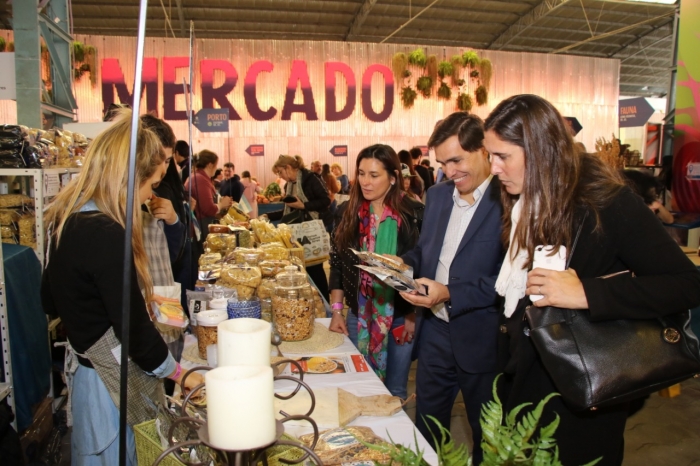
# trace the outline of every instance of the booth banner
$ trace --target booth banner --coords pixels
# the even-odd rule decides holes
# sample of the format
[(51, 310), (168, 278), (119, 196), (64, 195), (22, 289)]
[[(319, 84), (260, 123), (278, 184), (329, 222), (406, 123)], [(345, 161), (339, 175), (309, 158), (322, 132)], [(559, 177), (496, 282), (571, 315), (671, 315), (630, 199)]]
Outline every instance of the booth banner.
[(700, 180), (695, 179), (693, 167), (700, 163), (700, 56), (697, 51), (700, 46), (700, 0), (684, 0), (680, 6), (680, 15), (677, 68), (677, 87), (675, 120), (673, 172), (672, 190), (675, 208), (683, 212), (700, 213)]
[(644, 126), (653, 114), (655, 110), (644, 97), (639, 97), (637, 98), (627, 99), (619, 101), (619, 127), (639, 127)]
[[(415, 90), (418, 71), (412, 77), (395, 76), (391, 64), (396, 53), (407, 54), (420, 47), (439, 61), (448, 60), (469, 50), (465, 47), (426, 46), (405, 44), (225, 39), (196, 39), (194, 46), (193, 93), (192, 106), (195, 113), (203, 109), (228, 109), (228, 132), (193, 131), (193, 153), (207, 148), (218, 154), (220, 163), (233, 162), (238, 173), (247, 170), (265, 185), (277, 179), (271, 168), (279, 154), (301, 155), (306, 162), (339, 163), (344, 173), (354, 179), (356, 155), (364, 148), (377, 143), (391, 145), (396, 151), (426, 144), (437, 122), (457, 110), (457, 96), (460, 91), (473, 95), (480, 82), (463, 71), (466, 78), (460, 88), (452, 87), (450, 99), (438, 98), (437, 93), (442, 81), (435, 79), (430, 97), (418, 94), (410, 108), (405, 108), (402, 94), (409, 85)], [(550, 100), (563, 115), (575, 115), (584, 127), (576, 138), (592, 149), (596, 139), (618, 131), (619, 60), (565, 55), (476, 50), (479, 55), (492, 61), (492, 70), (487, 102), (480, 106), (475, 104), (471, 111), (484, 119), (501, 100), (517, 94), (532, 93)], [(188, 130), (184, 81), (189, 82), (189, 39), (159, 37), (146, 39), (144, 53), (141, 113), (151, 112), (170, 123), (178, 139), (188, 140)], [(74, 39), (97, 49), (97, 68), (72, 82), (81, 122), (101, 121), (104, 110), (110, 103), (131, 103), (133, 95), (136, 37), (76, 35)], [(0, 100), (0, 123), (16, 123), (16, 107)], [(205, 121), (205, 130), (223, 128), (222, 120)], [(11, 40), (12, 31), (0, 31), (0, 37)], [(245, 150), (257, 146), (264, 147), (264, 155), (258, 151)], [(347, 157), (338, 148), (346, 145)]]

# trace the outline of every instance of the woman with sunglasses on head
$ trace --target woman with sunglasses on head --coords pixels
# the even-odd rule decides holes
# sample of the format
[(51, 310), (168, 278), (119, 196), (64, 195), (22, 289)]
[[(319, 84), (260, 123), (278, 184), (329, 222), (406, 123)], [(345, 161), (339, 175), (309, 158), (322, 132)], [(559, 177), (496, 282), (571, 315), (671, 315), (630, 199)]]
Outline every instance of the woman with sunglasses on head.
[[(406, 400), (408, 374), (410, 369), (415, 327), (415, 308), (400, 297), (398, 292), (369, 274), (354, 266), (361, 263), (351, 249), (398, 256), (412, 249), (418, 240), (425, 206), (404, 192), (401, 164), (395, 151), (390, 146), (378, 144), (363, 149), (357, 157), (355, 180), (350, 192), (350, 198), (338, 208), (338, 223), (331, 240), (330, 280), (332, 311), (330, 330), (348, 335), (393, 395)], [(346, 318), (342, 314), (344, 300), (349, 309)]]
[[(283, 211), (272, 212), (267, 216), (273, 220), (279, 220), (283, 223), (301, 223), (308, 220), (322, 220), (326, 228), (332, 221), (330, 210), (331, 201), (329, 193), (324, 183), (320, 177), (306, 168), (303, 159), (299, 156), (280, 155), (272, 168), (273, 172), (285, 181), (285, 195), (282, 200), (283, 202), (288, 198)], [(307, 267), (307, 273), (325, 300), (329, 300), (328, 287), (328, 280), (322, 263)]]
[[(496, 291), (505, 298), (501, 343), (504, 359), (505, 412), (523, 403), (537, 403), (557, 389), (531, 340), (524, 310), (530, 305), (586, 310), (591, 322), (618, 319), (649, 319), (686, 310), (700, 304), (700, 273), (669, 236), (643, 201), (625, 186), (618, 173), (603, 163), (596, 155), (581, 153), (576, 147), (565, 122), (555, 107), (543, 98), (533, 95), (517, 95), (502, 101), (486, 119), (484, 145), (491, 157), (491, 173), (499, 177), (504, 214), (503, 238), (508, 250), (496, 283)], [(582, 411), (573, 409), (563, 397), (554, 397), (546, 406), (540, 425), (549, 425), (558, 414), (560, 422), (555, 435), (562, 465), (580, 465), (602, 457), (597, 466), (621, 465), (624, 451), (623, 438), (629, 403), (624, 403)], [(538, 246), (549, 246), (570, 262), (568, 270), (558, 271), (532, 265)]]

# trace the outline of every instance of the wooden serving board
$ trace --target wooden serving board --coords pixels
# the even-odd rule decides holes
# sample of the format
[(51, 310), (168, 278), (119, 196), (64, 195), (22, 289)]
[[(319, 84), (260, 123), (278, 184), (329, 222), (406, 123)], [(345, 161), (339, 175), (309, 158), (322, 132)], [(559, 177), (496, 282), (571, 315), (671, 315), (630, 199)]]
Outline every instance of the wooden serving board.
[(361, 415), (370, 416), (390, 416), (398, 412), (402, 409), (401, 398), (389, 395), (378, 395), (359, 397), (340, 388), (338, 389), (339, 419), (340, 426), (345, 426)]

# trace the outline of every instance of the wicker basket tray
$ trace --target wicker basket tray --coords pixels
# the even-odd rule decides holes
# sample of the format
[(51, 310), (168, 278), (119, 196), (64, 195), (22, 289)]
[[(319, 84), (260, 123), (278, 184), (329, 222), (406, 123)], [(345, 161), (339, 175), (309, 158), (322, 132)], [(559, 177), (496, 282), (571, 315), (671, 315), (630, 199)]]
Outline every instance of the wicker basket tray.
[[(134, 426), (133, 431), (134, 429), (138, 465), (149, 466), (153, 464), (158, 457), (164, 450), (161, 446), (160, 439), (156, 430), (155, 420), (150, 420)], [(159, 464), (165, 466), (185, 466), (172, 453)]]

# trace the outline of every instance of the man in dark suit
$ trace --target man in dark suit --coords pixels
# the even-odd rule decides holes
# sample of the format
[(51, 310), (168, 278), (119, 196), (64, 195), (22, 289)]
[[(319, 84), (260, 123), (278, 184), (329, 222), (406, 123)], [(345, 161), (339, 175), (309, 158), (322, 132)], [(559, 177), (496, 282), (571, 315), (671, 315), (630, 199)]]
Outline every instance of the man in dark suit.
[(430, 430), (437, 432), (435, 427), (425, 416), (432, 416), (449, 429), (452, 407), (457, 394), (461, 389), (473, 435), (474, 465), (482, 461), (480, 417), (481, 405), (492, 398), (491, 391), (497, 368), (498, 303), (494, 286), (504, 255), (501, 240), (501, 217), (500, 188), (497, 179), (491, 176), (488, 155), (483, 146), (483, 123), (479, 116), (458, 112), (449, 116), (436, 127), (428, 143), (449, 180), (428, 189), (423, 227), (417, 246), (402, 257), (405, 263), (413, 267), (416, 280), (427, 287), (427, 296), (402, 292), (402, 297), (413, 304), (425, 308), (424, 317), (416, 335), (418, 363), (416, 381), (417, 406), (416, 425), (426, 439), (431, 439)]

